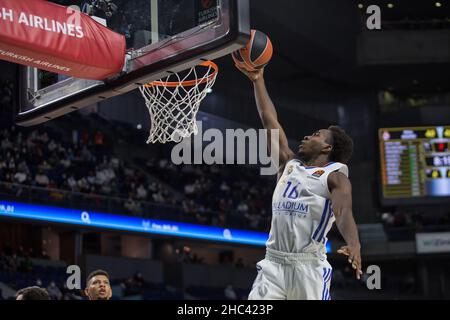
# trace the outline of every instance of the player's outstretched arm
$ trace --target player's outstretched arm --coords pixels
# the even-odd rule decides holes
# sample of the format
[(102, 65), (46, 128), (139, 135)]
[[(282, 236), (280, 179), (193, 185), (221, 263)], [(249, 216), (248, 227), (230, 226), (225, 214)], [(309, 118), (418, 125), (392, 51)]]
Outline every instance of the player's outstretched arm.
[(285, 164), (294, 157), (294, 153), (289, 147), (286, 135), (278, 120), (277, 111), (267, 91), (264, 79), (264, 69), (252, 72), (236, 67), (242, 72), (253, 82), (256, 102), (258, 112), (264, 127), (268, 132), (268, 142), (272, 141), (271, 130), (279, 130), (279, 142), (274, 144), (278, 146), (278, 150), (270, 150), (270, 142), (269, 145), (269, 152), (272, 157), (279, 154), (279, 159), (275, 159), (279, 164), (280, 169), (284, 168)]
[(345, 240), (347, 245), (339, 249), (338, 253), (348, 256), (348, 261), (355, 270), (357, 279), (360, 279), (362, 273), (361, 252), (361, 247), (359, 239), (357, 226), (354, 219), (352, 211), (352, 188), (349, 179), (343, 174), (339, 172), (336, 172), (329, 175), (328, 179), (328, 183), (331, 193), (331, 200), (336, 221), (337, 228)]

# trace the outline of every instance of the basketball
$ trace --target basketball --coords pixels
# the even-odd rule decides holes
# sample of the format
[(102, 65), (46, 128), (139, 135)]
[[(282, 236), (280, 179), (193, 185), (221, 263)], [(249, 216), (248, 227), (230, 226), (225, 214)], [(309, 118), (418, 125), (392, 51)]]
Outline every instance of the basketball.
[(273, 52), (273, 48), (272, 43), (268, 36), (264, 33), (260, 31), (256, 30), (251, 30), (251, 36), (250, 40), (247, 45), (243, 48), (231, 54), (236, 65), (249, 71), (255, 71), (264, 68), (270, 61), (272, 57)]

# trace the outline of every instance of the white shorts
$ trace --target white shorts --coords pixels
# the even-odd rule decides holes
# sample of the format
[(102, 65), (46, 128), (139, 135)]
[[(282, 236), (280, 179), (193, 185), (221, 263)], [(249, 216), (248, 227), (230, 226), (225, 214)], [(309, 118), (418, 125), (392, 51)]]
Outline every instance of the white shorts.
[(330, 293), (330, 284), (332, 273), (332, 267), (325, 258), (321, 258), (314, 254), (303, 253), (297, 254), (285, 253), (268, 249), (265, 259), (257, 263), (258, 274), (255, 280), (251, 291), (248, 300), (331, 300)]

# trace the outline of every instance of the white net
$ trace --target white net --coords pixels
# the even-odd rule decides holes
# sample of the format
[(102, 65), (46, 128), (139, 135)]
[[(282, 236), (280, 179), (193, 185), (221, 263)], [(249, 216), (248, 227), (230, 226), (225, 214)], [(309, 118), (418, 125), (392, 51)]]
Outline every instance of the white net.
[(147, 143), (156, 143), (179, 142), (184, 138), (190, 137), (193, 134), (197, 134), (198, 130), (196, 122), (196, 117), (200, 104), (209, 92), (216, 80), (218, 69), (214, 63), (208, 61), (190, 69), (182, 74), (174, 73), (163, 79), (141, 87), (140, 90), (146, 102), (150, 115), (151, 124), (150, 133)]

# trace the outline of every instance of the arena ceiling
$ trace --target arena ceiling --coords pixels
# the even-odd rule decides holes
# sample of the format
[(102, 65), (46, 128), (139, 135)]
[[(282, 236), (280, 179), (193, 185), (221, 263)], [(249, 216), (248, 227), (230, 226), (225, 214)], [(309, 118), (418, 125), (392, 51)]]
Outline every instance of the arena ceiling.
[[(450, 70), (450, 56), (448, 63), (433, 64), (399, 65), (362, 67), (357, 64), (357, 40), (362, 28), (362, 20), (365, 8), (369, 5), (378, 4), (382, 10), (382, 20), (387, 21), (401, 21), (405, 19), (424, 21), (445, 20), (450, 21), (450, 4), (445, 1), (375, 0), (295, 0), (251, 0), (251, 21), (252, 27), (267, 33), (274, 43), (275, 54), (268, 71), (268, 76), (274, 82), (283, 86), (296, 85), (312, 92), (331, 88), (338, 89), (389, 89), (399, 91), (437, 91), (450, 90), (450, 82), (447, 81)], [(230, 81), (236, 76), (231, 60), (227, 57), (220, 60), (223, 77)], [(67, 5), (80, 2), (80, 0), (52, 0), (58, 3)], [(435, 5), (439, 1), (440, 6)]]

